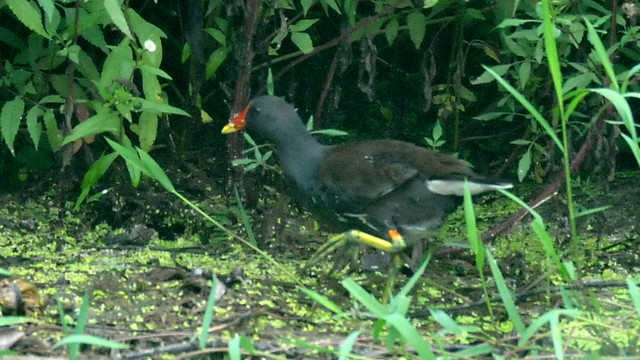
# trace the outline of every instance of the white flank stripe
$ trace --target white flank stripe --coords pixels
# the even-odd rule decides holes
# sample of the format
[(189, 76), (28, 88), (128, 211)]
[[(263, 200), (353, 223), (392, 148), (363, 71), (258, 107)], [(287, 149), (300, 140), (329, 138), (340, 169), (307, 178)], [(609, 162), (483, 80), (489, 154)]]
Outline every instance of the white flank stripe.
[[(431, 180), (426, 182), (428, 190), (441, 195), (451, 195), (464, 196), (464, 180)], [(498, 189), (508, 189), (514, 186), (511, 184), (489, 184), (485, 183), (469, 182), (469, 186), (471, 194), (474, 195), (481, 193)]]

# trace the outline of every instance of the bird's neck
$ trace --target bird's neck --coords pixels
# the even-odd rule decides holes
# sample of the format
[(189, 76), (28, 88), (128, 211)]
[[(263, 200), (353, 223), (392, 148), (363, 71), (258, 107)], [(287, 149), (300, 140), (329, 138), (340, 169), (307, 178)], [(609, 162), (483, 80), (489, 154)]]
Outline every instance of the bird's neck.
[(321, 144), (310, 134), (306, 130), (303, 125), (299, 128), (290, 130), (286, 138), (281, 139), (276, 145), (276, 150), (278, 153), (280, 161), (285, 173), (291, 178), (290, 180), (298, 184), (304, 184), (313, 176), (322, 159), (326, 146)]

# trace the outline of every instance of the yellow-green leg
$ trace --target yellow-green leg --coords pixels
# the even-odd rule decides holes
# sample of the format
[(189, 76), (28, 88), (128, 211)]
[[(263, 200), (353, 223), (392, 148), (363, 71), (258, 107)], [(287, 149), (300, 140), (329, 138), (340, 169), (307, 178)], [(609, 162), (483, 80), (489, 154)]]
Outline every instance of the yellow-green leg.
[(400, 253), (406, 246), (404, 240), (397, 230), (393, 229), (389, 231), (389, 236), (391, 242), (373, 235), (357, 230), (351, 230), (333, 237), (319, 248), (316, 251), (308, 261), (308, 264), (315, 264), (322, 258), (326, 257), (327, 254), (347, 244), (347, 242), (356, 242), (370, 246), (393, 254), (393, 263), (388, 276), (388, 280), (384, 291), (383, 302), (387, 302), (391, 295), (395, 284), (395, 280), (399, 269), (402, 265), (402, 258)]

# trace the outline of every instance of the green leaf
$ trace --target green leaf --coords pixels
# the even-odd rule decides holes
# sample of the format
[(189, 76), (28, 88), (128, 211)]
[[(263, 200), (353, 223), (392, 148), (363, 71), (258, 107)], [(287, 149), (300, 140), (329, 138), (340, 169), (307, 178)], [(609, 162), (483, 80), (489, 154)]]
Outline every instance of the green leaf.
[(140, 70), (144, 72), (147, 72), (156, 76), (157, 76), (170, 80), (172, 80), (171, 76), (159, 68), (143, 64), (139, 66)]
[[(101, 28), (98, 23), (94, 23), (89, 26), (82, 28), (82, 24), (81, 26), (80, 35), (91, 44), (95, 46), (101, 50), (106, 54), (108, 54), (108, 47)], [(96, 15), (84, 13), (81, 11), (80, 19), (81, 23), (85, 18), (97, 17)]]
[(392, 18), (389, 22), (385, 28), (385, 36), (387, 40), (389, 46), (391, 46), (397, 36), (399, 29), (399, 23), (396, 18)]
[(340, 8), (339, 7), (335, 0), (321, 0), (321, 2), (323, 5), (325, 4), (332, 8), (336, 13), (341, 14)]
[[(480, 358), (490, 358), (489, 353), (490, 354), (494, 351), (494, 347), (488, 344), (481, 343), (483, 344), (474, 345), (467, 348), (463, 350), (456, 352), (454, 358), (458, 359), (462, 359), (469, 358), (467, 359)], [(497, 359), (495, 356), (492, 358)]]
[(517, 100), (525, 107), (534, 118), (544, 129), (548, 136), (552, 137), (551, 138), (561, 151), (564, 151), (564, 146), (551, 126), (548, 122), (536, 108), (519, 92), (498, 74), (493, 70), (488, 67), (484, 66), (482, 67), (497, 80), (499, 84), (506, 88), (512, 95)]
[[(150, 99), (157, 101), (161, 101), (163, 99), (162, 94), (162, 87), (155, 72), (165, 73), (159, 69), (152, 66), (146, 65), (140, 65), (146, 67), (145, 71), (141, 69), (143, 85), (143, 91), (145, 98)], [(143, 62), (147, 62), (144, 59)], [(150, 69), (156, 69), (156, 71)]]
[(45, 14), (47, 20), (50, 21), (52, 20), (56, 11), (55, 6), (52, 0), (38, 0), (38, 2), (40, 6), (43, 10)]
[(515, 304), (512, 297), (511, 292), (507, 286), (503, 276), (497, 263), (491, 253), (487, 248), (486, 254), (498, 291), (506, 311), (518, 334), (522, 335), (526, 329), (524, 324), (518, 312), (518, 309)]
[(18, 50), (23, 51), (26, 47), (26, 46), (23, 40), (8, 29), (0, 26), (0, 41)]
[[(637, 139), (637, 132), (635, 128), (635, 125), (631, 108), (624, 96), (613, 90), (605, 88), (600, 88), (596, 89), (590, 89), (590, 91), (597, 93), (604, 97), (612, 103), (616, 109), (627, 129), (631, 135), (633, 139)], [(633, 92), (626, 95), (629, 96), (633, 96)], [(640, 96), (636, 97), (640, 98)]]
[(112, 21), (128, 38), (133, 39), (133, 36), (130, 30), (119, 3), (117, 0), (104, 0), (104, 6), (108, 14)]
[(190, 49), (190, 45), (187, 43), (185, 43), (182, 50), (181, 57), (181, 63), (184, 63), (189, 59), (191, 51)]
[(410, 38), (417, 50), (419, 48), (425, 36), (426, 30), (426, 17), (420, 12), (412, 12), (407, 17), (407, 23), (409, 31)]
[(188, 113), (181, 109), (170, 105), (165, 103), (160, 103), (144, 99), (138, 99), (141, 106), (140, 110), (144, 111), (148, 111), (154, 113), (164, 113), (180, 115), (190, 117), (189, 113)]
[(289, 26), (289, 30), (292, 32), (302, 32), (308, 29), (309, 28), (319, 20), (317, 19), (303, 19)]
[(632, 277), (628, 276), (626, 280), (629, 291), (632, 301), (634, 307), (636, 311), (636, 317), (640, 316), (640, 292), (636, 283)]
[(210, 79), (215, 73), (219, 67), (224, 61), (230, 51), (230, 48), (224, 47), (220, 47), (213, 52), (210, 56), (206, 64), (206, 71), (205, 73), (206, 79)]
[(65, 145), (71, 142), (84, 137), (97, 134), (104, 132), (110, 132), (116, 134), (120, 131), (121, 121), (115, 112), (104, 112), (95, 115), (80, 123), (74, 128), (71, 134), (65, 137), (61, 144), (61, 145)]
[(311, 53), (313, 50), (313, 46), (311, 38), (307, 33), (301, 32), (292, 32), (291, 35), (291, 39), (294, 44), (305, 54)]
[(128, 349), (129, 345), (105, 339), (100, 337), (89, 335), (79, 335), (71, 335), (66, 337), (54, 344), (53, 348), (59, 347), (64, 345), (79, 344), (84, 344), (97, 346), (115, 349)]
[(348, 277), (341, 282), (344, 288), (359, 302), (367, 308), (375, 317), (379, 318), (383, 318), (388, 312), (386, 308), (372, 295), (369, 293), (352, 279), (353, 278)]
[(421, 358), (427, 360), (437, 358), (431, 349), (431, 345), (419, 333), (408, 319), (396, 313), (392, 313), (383, 317), (383, 319), (393, 326), (408, 343), (413, 346), (415, 350)]
[(45, 31), (40, 11), (36, 8), (27, 0), (6, 0), (6, 3), (15, 16), (28, 28), (35, 32), (39, 35), (47, 39), (51, 39), (51, 36)]
[(347, 132), (335, 129), (321, 129), (323, 130), (318, 130), (310, 132), (312, 134), (317, 134), (329, 136), (333, 137), (342, 136), (347, 136), (348, 134)]
[(449, 334), (456, 335), (461, 335), (465, 332), (461, 326), (452, 318), (442, 310), (437, 310), (429, 309), (430, 312), (435, 321), (439, 323)]
[(146, 47), (146, 42), (149, 41), (153, 42), (155, 48), (154, 52), (149, 50), (142, 52), (142, 62), (148, 65), (158, 68), (161, 66), (163, 52), (162, 49), (162, 38), (168, 37), (161, 29), (142, 18), (136, 11), (129, 7), (127, 10), (127, 15), (133, 32), (139, 40)]
[[(239, 211), (242, 222), (246, 232), (248, 240), (252, 245), (257, 246), (256, 238), (251, 224), (251, 220), (243, 204), (238, 188), (234, 186), (234, 193), (236, 201)], [(256, 158), (256, 162), (260, 163), (264, 162), (260, 158), (260, 153), (256, 150), (257, 155)]]
[(267, 94), (270, 95), (274, 95), (274, 83), (272, 71), (270, 67), (269, 67), (268, 71), (267, 80)]
[(44, 115), (44, 110), (38, 106), (33, 106), (27, 113), (26, 119), (27, 125), (27, 129), (29, 133), (34, 144), (35, 149), (37, 150), (42, 132), (42, 124), (38, 120), (38, 118)]
[(139, 121), (139, 137), (140, 147), (144, 150), (148, 152), (150, 151), (155, 141), (157, 135), (158, 115), (154, 113), (144, 111), (140, 114)]
[(63, 136), (59, 129), (54, 115), (52, 110), (48, 109), (44, 115), (44, 121), (45, 127), (47, 131), (47, 138), (50, 144), (53, 151), (57, 151), (60, 149)]
[(18, 324), (27, 322), (31, 322), (35, 320), (28, 317), (18, 316), (3, 316), (1, 317), (0, 318), (0, 327), (1, 327)]
[(75, 203), (74, 210), (79, 210), (81, 204), (85, 200), (89, 193), (91, 189), (106, 172), (113, 162), (119, 155), (115, 152), (114, 152), (107, 155), (103, 155), (95, 161), (87, 171), (84, 176), (83, 181), (81, 186), (82, 190), (81, 193)]
[(608, 54), (594, 27), (585, 17), (584, 20), (587, 26), (588, 32), (588, 39), (594, 47), (595, 51), (609, 78), (611, 85), (614, 90), (619, 91), (619, 86), (617, 82), (617, 78)]
[(522, 333), (520, 333), (521, 337), (518, 341), (518, 346), (522, 346), (527, 343), (536, 332), (544, 325), (549, 322), (550, 324), (551, 319), (559, 317), (560, 315), (564, 315), (576, 317), (581, 315), (583, 313), (581, 311), (573, 309), (553, 309), (541, 315), (532, 322), (526, 330)]
[(205, 28), (204, 31), (217, 41), (221, 46), (225, 47), (226, 45), (226, 36), (221, 30), (214, 28)]
[(113, 48), (111, 52), (107, 57), (103, 65), (100, 84), (104, 89), (111, 85), (114, 80), (119, 78), (130, 79), (135, 65), (132, 52), (129, 46), (129, 41), (125, 38), (117, 47)]
[(543, 20), (543, 33), (545, 48), (545, 50), (547, 57), (549, 69), (552, 76), (553, 83), (557, 98), (558, 106), (560, 109), (562, 115), (564, 111), (564, 103), (562, 89), (563, 82), (555, 37), (558, 29), (556, 29), (551, 17), (551, 13), (549, 0), (542, 0)]
[(219, 281), (214, 274), (212, 277), (212, 286), (211, 286), (208, 298), (207, 303), (203, 317), (202, 327), (199, 336), (199, 345), (201, 349), (205, 349), (206, 345), (210, 327), (213, 319), (214, 311), (216, 300), (217, 287), (220, 286)]
[(228, 346), (228, 351), (229, 359), (232, 360), (241, 360), (240, 343), (240, 338), (238, 334), (236, 333), (233, 338), (229, 341)]
[(176, 191), (170, 180), (164, 171), (150, 155), (141, 149), (138, 148), (137, 150), (141, 161), (145, 166), (146, 169), (145, 174), (150, 177), (157, 180), (166, 190), (170, 192), (175, 193)]
[(354, 331), (340, 344), (339, 351), (339, 356), (338, 360), (348, 360), (354, 345), (357, 340), (357, 339), (361, 333), (361, 331)]
[(0, 111), (0, 130), (5, 141), (12, 154), (15, 155), (13, 144), (19, 128), (25, 105), (24, 101), (21, 98), (18, 97), (5, 103)]
[[(471, 249), (475, 256), (478, 272), (482, 275), (485, 262), (484, 245), (478, 234), (476, 219), (468, 181), (465, 181), (464, 188), (463, 206), (467, 231), (467, 236)], [(483, 287), (485, 286), (483, 278), (481, 276), (481, 280)]]
[(470, 81), (472, 85), (476, 85), (488, 83), (494, 81), (495, 77), (487, 70), (490, 69), (494, 72), (499, 75), (504, 75), (508, 71), (512, 64), (506, 64), (504, 65), (498, 65), (490, 67), (485, 67), (485, 72), (476, 78)]
[(518, 68), (518, 75), (520, 87), (521, 91), (525, 89), (531, 73), (531, 63), (528, 61), (524, 61)]
[(499, 24), (495, 27), (497, 28), (514, 27), (519, 27), (524, 24), (534, 22), (539, 23), (539, 21), (537, 20), (526, 20), (520, 19), (510, 18), (504, 20)]
[(526, 175), (530, 169), (532, 160), (531, 159), (531, 148), (529, 148), (519, 161), (518, 168), (517, 172), (519, 181), (522, 182)]
[(88, 79), (92, 81), (99, 81), (100, 77), (100, 74), (92, 58), (84, 51), (80, 49), (77, 55), (78, 59), (77, 66), (78, 70)]
[(312, 290), (305, 287), (299, 286), (298, 289), (303, 292), (313, 300), (326, 308), (331, 311), (340, 316), (344, 316), (345, 314), (343, 310), (339, 306), (329, 299), (323, 295), (317, 292)]
[(116, 152), (125, 159), (126, 163), (141, 172), (153, 179), (157, 180), (165, 189), (172, 193), (176, 192), (172, 184), (164, 172), (156, 162), (145, 152), (139, 148), (137, 152), (130, 146), (124, 146), (108, 138), (104, 138)]
[(313, 5), (315, 1), (313, 0), (301, 0), (301, 4), (303, 9), (303, 14), (306, 18), (307, 13), (311, 6), (312, 5)]

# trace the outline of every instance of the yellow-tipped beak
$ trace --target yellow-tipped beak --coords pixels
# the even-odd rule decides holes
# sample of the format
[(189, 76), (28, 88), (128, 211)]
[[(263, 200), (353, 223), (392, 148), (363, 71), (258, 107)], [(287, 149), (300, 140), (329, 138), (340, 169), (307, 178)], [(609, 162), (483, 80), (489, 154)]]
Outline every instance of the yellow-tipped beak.
[(246, 117), (251, 104), (249, 104), (245, 109), (228, 123), (228, 124), (224, 126), (221, 132), (223, 134), (228, 134), (239, 131), (244, 129), (246, 125)]
[(221, 133), (224, 134), (228, 134), (239, 131), (238, 130), (233, 123), (229, 123), (223, 127)]

